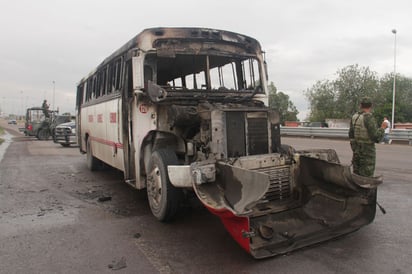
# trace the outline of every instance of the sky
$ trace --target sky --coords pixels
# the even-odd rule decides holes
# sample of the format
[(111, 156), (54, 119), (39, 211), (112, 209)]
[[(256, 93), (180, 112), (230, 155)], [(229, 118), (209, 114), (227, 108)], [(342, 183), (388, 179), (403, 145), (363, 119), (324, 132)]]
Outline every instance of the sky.
[[(309, 105), (304, 93), (318, 81), (335, 79), (337, 71), (349, 65), (367, 66), (381, 76), (394, 71), (394, 59), (396, 55), (396, 71), (407, 77), (412, 77), (412, 2), (407, 0), (384, 1), (380, 0), (311, 0), (303, 1), (257, 0), (253, 1), (235, 0), (210, 0), (206, 1), (186, 0), (159, 0), (155, 1), (127, 0), (110, 1), (106, 0), (0, 0), (0, 108), (3, 112), (21, 114), (28, 107), (41, 105), (43, 99), (47, 99), (53, 109), (59, 108), (60, 112), (75, 112), (76, 84), (105, 58), (144, 29), (152, 27), (206, 27), (233, 31), (257, 38), (266, 54), (269, 81), (274, 83), (278, 90), (288, 95), (299, 111), (299, 120), (306, 120)], [(395, 50), (395, 36), (393, 29), (397, 29)]]

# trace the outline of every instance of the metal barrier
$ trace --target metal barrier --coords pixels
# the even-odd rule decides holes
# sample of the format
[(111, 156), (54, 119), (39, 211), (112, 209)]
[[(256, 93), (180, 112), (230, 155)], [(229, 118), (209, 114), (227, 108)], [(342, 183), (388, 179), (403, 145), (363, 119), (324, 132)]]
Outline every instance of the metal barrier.
[(284, 136), (293, 136), (308, 137), (315, 138), (313, 137), (334, 138), (339, 138), (348, 139), (348, 128), (327, 128), (307, 127), (281, 127), (281, 135)]
[[(321, 138), (344, 139), (348, 139), (348, 134), (349, 128), (327, 128), (305, 127), (281, 127), (280, 131), (282, 136), (288, 136), (307, 137), (314, 138), (316, 137)], [(412, 145), (412, 130), (408, 129), (394, 129), (389, 135), (390, 140), (397, 141), (406, 142), (410, 145)]]
[(407, 141), (409, 145), (412, 145), (412, 130), (408, 129), (397, 129), (399, 130), (394, 129), (389, 135), (390, 140), (399, 141)]

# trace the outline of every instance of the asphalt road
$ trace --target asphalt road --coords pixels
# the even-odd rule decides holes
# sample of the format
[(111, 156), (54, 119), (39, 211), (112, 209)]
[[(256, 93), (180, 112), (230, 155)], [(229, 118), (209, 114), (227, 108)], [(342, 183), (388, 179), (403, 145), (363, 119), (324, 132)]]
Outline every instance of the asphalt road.
[[(158, 222), (151, 215), (145, 192), (135, 190), (123, 183), (121, 173), (112, 169), (106, 169), (91, 173), (86, 167), (85, 158), (76, 147), (64, 148), (50, 141), (41, 141), (23, 136), (17, 132), (18, 126), (6, 125), (3, 120), (0, 125), (8, 128), (9, 132), (15, 136), (7, 148), (0, 165), (0, 273), (113, 273), (218, 273), (411, 273), (412, 220), (411, 216), (412, 200), (411, 163), (412, 147), (404, 145), (377, 145), (377, 173), (384, 175), (384, 184), (379, 188), (378, 201), (388, 211), (385, 215), (378, 211), (374, 222), (354, 233), (339, 239), (294, 252), (288, 255), (261, 260), (256, 260), (242, 250), (231, 238), (217, 218), (213, 216), (194, 200), (183, 209), (177, 221), (168, 225)], [(343, 163), (349, 163), (351, 156), (349, 145), (344, 141), (313, 139), (284, 138), (283, 142), (298, 148), (335, 148)], [(99, 202), (101, 197), (112, 197), (109, 201)]]

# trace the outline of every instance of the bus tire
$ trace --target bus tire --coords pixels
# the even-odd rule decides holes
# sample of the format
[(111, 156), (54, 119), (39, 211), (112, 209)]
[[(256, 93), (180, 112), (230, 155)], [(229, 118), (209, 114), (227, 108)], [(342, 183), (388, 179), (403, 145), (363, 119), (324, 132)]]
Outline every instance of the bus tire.
[(87, 166), (91, 171), (95, 171), (98, 169), (99, 165), (99, 160), (95, 157), (93, 155), (90, 138), (88, 138), (87, 141), (87, 145), (86, 149), (87, 155)]
[(173, 186), (168, 178), (167, 166), (172, 165), (179, 165), (175, 152), (169, 149), (158, 149), (152, 153), (151, 159), (149, 165), (147, 179), (147, 192), (149, 204), (153, 215), (160, 221), (165, 222), (173, 220), (177, 213), (181, 202), (183, 198), (183, 191), (180, 189)]

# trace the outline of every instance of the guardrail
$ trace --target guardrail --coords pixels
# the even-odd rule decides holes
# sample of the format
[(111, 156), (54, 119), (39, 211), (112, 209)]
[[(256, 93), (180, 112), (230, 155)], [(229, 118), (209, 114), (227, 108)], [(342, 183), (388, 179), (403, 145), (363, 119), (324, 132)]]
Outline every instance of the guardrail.
[(412, 145), (412, 130), (408, 129), (402, 130), (403, 129), (396, 130), (394, 129), (389, 135), (390, 140), (401, 141), (407, 141), (409, 145)]
[[(316, 137), (321, 138), (344, 139), (348, 139), (348, 128), (327, 128), (305, 127), (281, 127), (280, 131), (282, 136), (288, 136), (305, 137), (314, 138)], [(412, 145), (412, 130), (408, 129), (394, 129), (389, 135), (390, 140), (397, 141), (406, 142), (410, 145)]]

